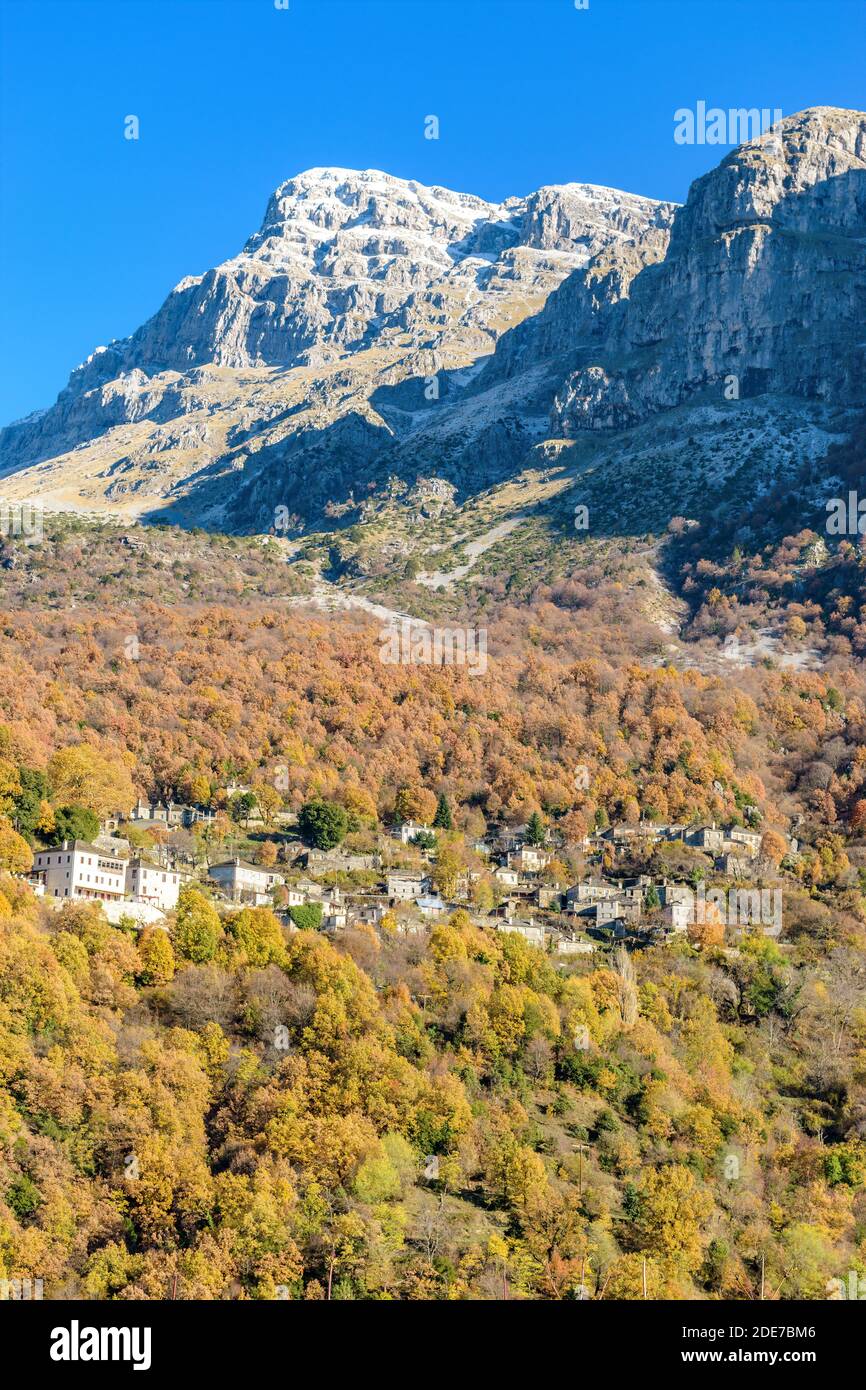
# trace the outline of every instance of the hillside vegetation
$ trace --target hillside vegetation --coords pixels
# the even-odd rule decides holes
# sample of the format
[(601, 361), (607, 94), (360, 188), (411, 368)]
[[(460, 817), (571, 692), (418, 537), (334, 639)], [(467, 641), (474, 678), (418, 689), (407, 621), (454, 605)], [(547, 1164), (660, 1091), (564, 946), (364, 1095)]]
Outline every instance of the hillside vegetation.
[[(0, 1274), (44, 1278), (47, 1296), (178, 1298), (640, 1298), (740, 1298), (755, 1298), (763, 1271), (767, 1296), (825, 1298), (829, 1281), (866, 1268), (866, 1033), (862, 827), (866, 818), (866, 714), (862, 681), (854, 672), (742, 671), (734, 681), (652, 664), (659, 637), (636, 616), (624, 591), (588, 576), (554, 586), (531, 610), (505, 608), (490, 632), (488, 672), (381, 665), (378, 632), (359, 621), (315, 619), (270, 603), (43, 611), (7, 609), (0, 634), (0, 866)], [(459, 910), (420, 935), (357, 926), (330, 940), (316, 930), (289, 931), (268, 908), (218, 911), (200, 889), (185, 889), (168, 931), (110, 928), (96, 903), (72, 903), (53, 913), (17, 878), (60, 809), (71, 806), (103, 816), (134, 791), (206, 800), (233, 775), (271, 787), (277, 762), (289, 810), (321, 795), (346, 807), (359, 847), (398, 812), (429, 814), (443, 792), (454, 809), (454, 851), (470, 863), (472, 837), (541, 812), (579, 874), (578, 844), (588, 827), (611, 820), (723, 817), (797, 829), (801, 852), (784, 867), (785, 927), (778, 944), (755, 933), (732, 952), (708, 938), (557, 966), (540, 951)]]

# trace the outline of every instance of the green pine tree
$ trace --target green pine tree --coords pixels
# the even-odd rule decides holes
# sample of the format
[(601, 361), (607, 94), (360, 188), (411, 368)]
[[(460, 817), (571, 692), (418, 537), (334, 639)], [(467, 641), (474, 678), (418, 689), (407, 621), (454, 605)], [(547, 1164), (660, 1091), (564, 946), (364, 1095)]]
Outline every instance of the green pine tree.
[(438, 829), (453, 830), (453, 821), (450, 806), (444, 793), (439, 796), (437, 808), (433, 821), (433, 827)]

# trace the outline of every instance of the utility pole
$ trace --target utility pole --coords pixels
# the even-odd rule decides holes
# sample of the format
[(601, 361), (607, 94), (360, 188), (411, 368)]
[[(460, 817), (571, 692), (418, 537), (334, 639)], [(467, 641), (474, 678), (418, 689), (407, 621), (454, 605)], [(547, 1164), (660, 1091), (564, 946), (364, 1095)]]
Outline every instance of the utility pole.
[(761, 1262), (761, 1273), (760, 1296), (760, 1301), (764, 1301), (765, 1283), (765, 1256), (762, 1251)]

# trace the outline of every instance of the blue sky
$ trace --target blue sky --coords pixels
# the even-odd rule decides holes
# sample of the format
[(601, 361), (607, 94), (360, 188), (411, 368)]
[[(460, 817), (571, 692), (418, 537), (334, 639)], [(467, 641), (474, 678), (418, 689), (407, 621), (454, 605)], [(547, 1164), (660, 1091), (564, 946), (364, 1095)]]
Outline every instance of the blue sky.
[[(781, 108), (785, 115), (813, 104), (865, 107), (863, 0), (590, 0), (588, 10), (576, 10), (573, 0), (290, 0), (286, 10), (269, 0), (0, 0), (0, 298), (4, 320), (0, 366), (0, 424), (53, 401), (71, 369), (96, 346), (127, 334), (155, 311), (173, 284), (234, 254), (260, 222), (268, 195), (282, 179), (311, 166), (373, 167), (497, 199), (550, 183), (585, 180), (663, 198), (684, 199), (691, 180), (718, 161), (724, 148), (675, 144), (673, 112), (703, 99), (711, 106)], [(424, 139), (424, 117), (439, 116), (440, 139)], [(124, 139), (124, 117), (139, 117), (140, 139)]]

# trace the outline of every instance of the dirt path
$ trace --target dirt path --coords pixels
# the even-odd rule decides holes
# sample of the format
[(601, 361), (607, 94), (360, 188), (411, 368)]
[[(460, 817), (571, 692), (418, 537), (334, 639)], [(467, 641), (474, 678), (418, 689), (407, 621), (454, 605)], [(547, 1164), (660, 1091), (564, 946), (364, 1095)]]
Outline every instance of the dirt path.
[(319, 575), (314, 582), (310, 593), (293, 597), (287, 601), (289, 606), (297, 607), (308, 606), (326, 612), (357, 610), (362, 611), (376, 618), (389, 627), (407, 621), (415, 626), (425, 628), (431, 626), (427, 622), (411, 615), (399, 612), (384, 605), (378, 604), (361, 595), (348, 593)]
[(650, 591), (644, 602), (644, 610), (647, 617), (669, 636), (679, 636), (682, 628), (688, 617), (688, 606), (684, 600), (676, 594), (654, 564), (649, 564), (648, 569)]
[(455, 583), (468, 574), (480, 556), (515, 529), (526, 518), (524, 514), (519, 514), (498, 524), (474, 540), (463, 544), (464, 553), (469, 557), (468, 562), (449, 571), (438, 571), (418, 575), (416, 582), (433, 589), (451, 589)]

